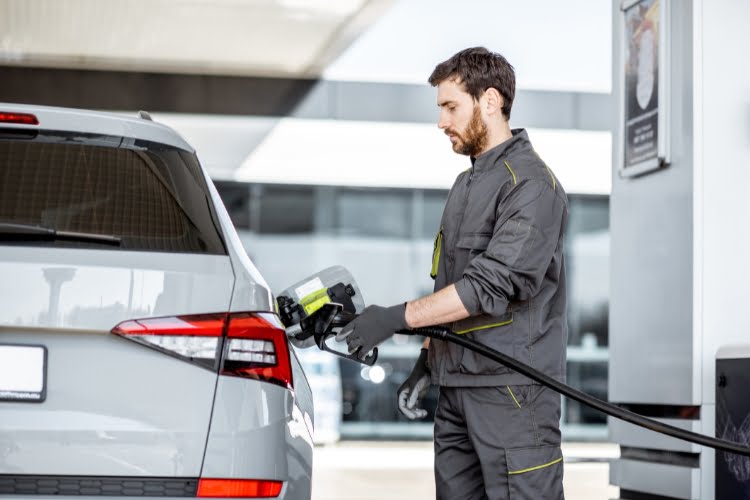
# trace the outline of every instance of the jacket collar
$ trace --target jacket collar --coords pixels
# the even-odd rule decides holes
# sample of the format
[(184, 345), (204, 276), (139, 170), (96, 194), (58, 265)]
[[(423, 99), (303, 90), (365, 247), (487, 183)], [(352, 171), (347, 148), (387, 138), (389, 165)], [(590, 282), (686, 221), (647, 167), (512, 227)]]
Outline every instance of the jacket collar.
[(491, 168), (499, 158), (505, 154), (511, 148), (523, 142), (528, 142), (528, 135), (525, 129), (511, 129), (512, 136), (511, 138), (476, 157), (477, 158), (471, 157), (473, 171), (481, 171), (488, 168)]

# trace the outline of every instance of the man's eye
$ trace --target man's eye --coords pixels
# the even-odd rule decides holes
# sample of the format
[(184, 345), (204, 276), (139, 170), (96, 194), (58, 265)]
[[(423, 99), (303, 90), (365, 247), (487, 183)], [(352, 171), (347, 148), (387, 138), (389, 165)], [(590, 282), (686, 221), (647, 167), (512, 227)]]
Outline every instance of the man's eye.
[(454, 111), (455, 110), (455, 106), (448, 106), (448, 108), (446, 108), (450, 111)]

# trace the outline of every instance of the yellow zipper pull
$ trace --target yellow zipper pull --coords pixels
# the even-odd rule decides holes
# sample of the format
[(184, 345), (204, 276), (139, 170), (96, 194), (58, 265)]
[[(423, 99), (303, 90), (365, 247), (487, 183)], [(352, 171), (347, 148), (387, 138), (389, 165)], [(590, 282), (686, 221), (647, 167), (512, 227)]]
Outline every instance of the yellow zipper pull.
[(435, 238), (433, 255), (432, 260), (432, 266), (430, 276), (433, 279), (435, 279), (437, 275), (441, 249), (442, 244), (443, 230), (442, 225)]

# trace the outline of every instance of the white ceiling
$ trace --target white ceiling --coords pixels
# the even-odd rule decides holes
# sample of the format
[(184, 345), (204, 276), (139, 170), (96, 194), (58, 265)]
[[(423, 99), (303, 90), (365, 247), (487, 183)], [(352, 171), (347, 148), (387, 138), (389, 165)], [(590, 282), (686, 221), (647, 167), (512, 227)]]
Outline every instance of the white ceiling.
[(612, 0), (528, 0), (339, 0), (0, 0), (0, 64), (258, 76), (305, 77), (358, 81), (424, 83), (435, 64), (464, 47), (483, 45), (506, 56), (516, 69), (519, 88), (610, 93), (611, 89)]
[(334, 80), (417, 83), (425, 84), (435, 65), (463, 48), (474, 46), (484, 46), (505, 56), (516, 69), (518, 88), (527, 89), (610, 93), (611, 89), (612, 17), (613, 2), (608, 0), (397, 0), (343, 54), (326, 69), (324, 78)]
[(262, 76), (318, 77), (326, 67), (389, 6), (391, 0), (0, 0), (0, 64), (14, 64), (61, 67)]

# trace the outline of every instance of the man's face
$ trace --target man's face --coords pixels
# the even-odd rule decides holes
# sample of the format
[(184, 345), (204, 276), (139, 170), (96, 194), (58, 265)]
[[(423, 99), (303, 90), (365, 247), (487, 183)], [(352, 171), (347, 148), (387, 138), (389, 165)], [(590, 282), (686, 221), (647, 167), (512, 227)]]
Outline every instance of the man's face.
[(484, 151), (488, 141), (488, 130), (481, 113), (480, 106), (468, 93), (464, 91), (462, 85), (449, 78), (438, 85), (437, 103), (440, 108), (440, 117), (437, 126), (449, 136), (454, 152), (465, 155), (475, 157)]

